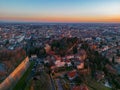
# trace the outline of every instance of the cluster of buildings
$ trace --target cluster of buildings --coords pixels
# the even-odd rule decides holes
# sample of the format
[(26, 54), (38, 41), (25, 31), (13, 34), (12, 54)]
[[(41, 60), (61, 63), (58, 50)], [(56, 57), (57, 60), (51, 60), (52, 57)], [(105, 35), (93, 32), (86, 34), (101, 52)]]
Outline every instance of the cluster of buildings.
[(119, 42), (120, 34), (120, 28), (119, 24), (2, 24), (1, 22), (0, 27), (0, 47), (4, 47), (9, 41), (9, 46), (8, 44), (7, 49), (10, 45), (10, 47), (14, 47), (19, 44), (24, 44), (26, 43), (25, 40), (29, 40), (29, 39), (33, 38), (39, 42), (35, 44), (39, 44), (43, 38), (52, 39), (59, 39), (63, 37), (76, 37), (80, 38), (84, 40), (89, 40), (89, 42), (91, 41), (93, 43), (98, 44), (102, 41), (105, 45), (102, 45), (100, 50), (105, 50), (110, 47), (115, 46), (116, 42)]
[[(76, 78), (79, 74), (84, 73), (84, 72), (89, 73), (89, 67), (86, 68), (87, 60), (87, 55), (85, 50), (80, 50), (75, 54), (69, 54), (62, 57), (60, 55), (56, 55), (55, 52), (50, 50), (51, 48), (48, 44), (54, 40), (57, 40), (62, 38), (65, 37), (76, 37), (83, 41), (86, 41), (92, 49), (93, 49), (97, 51), (102, 55), (108, 58), (111, 62), (114, 56), (115, 65), (114, 63), (113, 66), (111, 66), (107, 65), (106, 67), (111, 71), (115, 72), (120, 73), (120, 56), (117, 54), (120, 54), (120, 25), (118, 24), (81, 24), (83, 23), (79, 24), (7, 24), (1, 23), (0, 26), (0, 50), (5, 49), (3, 48), (13, 50), (17, 47), (23, 47), (27, 45), (27, 47), (28, 47), (32, 46), (29, 44), (32, 43), (34, 47), (35, 46), (41, 46), (45, 47), (46, 51), (48, 54), (46, 58), (44, 59), (44, 63), (45, 65), (49, 65), (50, 68), (52, 73), (54, 74), (62, 69), (64, 69), (66, 72), (62, 75), (67, 75), (67, 76), (69, 80), (70, 81)], [(96, 78), (103, 78), (105, 73), (97, 71), (99, 72), (96, 72)], [(79, 86), (76, 86), (76, 87), (73, 84), (73, 90), (80, 90), (75, 88), (79, 88), (86, 85)], [(0, 72), (4, 70), (1, 69), (4, 65), (0, 64), (0, 68)], [(70, 69), (70, 71), (66, 71), (66, 67), (69, 69)], [(74, 69), (72, 68), (71, 70), (71, 67), (74, 67)], [(85, 89), (83, 90), (87, 90), (89, 89)]]
[(78, 69), (83, 69), (84, 67), (84, 60), (85, 60), (87, 56), (85, 50), (81, 50), (76, 54), (66, 55), (63, 57), (62, 57), (59, 55), (55, 55), (53, 52), (53, 51), (48, 52), (49, 54), (44, 61), (45, 64), (48, 63), (51, 65), (52, 66), (50, 66), (52, 70), (56, 70), (55, 69), (60, 67), (64, 67), (65, 65), (69, 67), (72, 66), (72, 62), (73, 62), (75, 67)]
[[(46, 50), (48, 55), (47, 56), (44, 60), (44, 64), (48, 66), (55, 81), (55, 82), (57, 85), (58, 90), (62, 90), (59, 88), (63, 88), (61, 89), (65, 88), (66, 89), (65, 85), (67, 84), (71, 84), (68, 87), (69, 89), (74, 90), (88, 90), (88, 87), (85, 85), (83, 85), (78, 82), (78, 83), (74, 82), (75, 79), (79, 78), (80, 75), (85, 73), (89, 73), (90, 71), (89, 67), (87, 67), (86, 69), (85, 64), (87, 64), (87, 55), (85, 50), (83, 49), (77, 50), (79, 51), (75, 54), (66, 54), (65, 56), (61, 56), (57, 54), (53, 51), (51, 50), (49, 45), (46, 45)], [(65, 79), (57, 78), (60, 77), (65, 78), (66, 75), (67, 77), (67, 82)], [(79, 83), (80, 85), (76, 85)]]

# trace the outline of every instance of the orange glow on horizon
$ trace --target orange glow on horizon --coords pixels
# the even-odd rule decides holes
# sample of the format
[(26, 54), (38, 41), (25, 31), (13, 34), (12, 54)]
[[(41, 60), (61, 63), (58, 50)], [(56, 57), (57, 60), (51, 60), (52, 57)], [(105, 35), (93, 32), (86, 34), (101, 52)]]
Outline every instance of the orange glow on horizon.
[(68, 17), (70, 16), (66, 17), (62, 17), (64, 16), (58, 17), (60, 16), (57, 17), (53, 16), (55, 17), (45, 16), (47, 17), (42, 16), (38, 16), (34, 17), (32, 16), (24, 17), (26, 16), (22, 17), (23, 16), (19, 17), (13, 17), (15, 16), (11, 17), (0, 17), (1, 20), (5, 20), (8, 21), (6, 20), (11, 21), (16, 21), (20, 22), (18, 21), (22, 22), (20, 21), (27, 22), (120, 22), (120, 16), (107, 16), (93, 17), (88, 17), (78, 16), (74, 17), (76, 16), (72, 17)]

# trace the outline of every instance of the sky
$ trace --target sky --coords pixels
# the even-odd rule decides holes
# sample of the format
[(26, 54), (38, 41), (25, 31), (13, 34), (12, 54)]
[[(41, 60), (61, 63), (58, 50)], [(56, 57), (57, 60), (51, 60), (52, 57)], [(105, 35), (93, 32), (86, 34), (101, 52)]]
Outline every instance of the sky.
[(0, 0), (0, 21), (17, 22), (120, 22), (120, 0)]

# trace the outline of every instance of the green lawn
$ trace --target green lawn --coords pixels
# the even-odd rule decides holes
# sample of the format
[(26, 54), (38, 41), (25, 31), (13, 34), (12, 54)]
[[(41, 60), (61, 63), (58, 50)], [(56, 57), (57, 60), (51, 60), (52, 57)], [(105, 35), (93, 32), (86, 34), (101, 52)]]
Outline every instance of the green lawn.
[(19, 90), (23, 89), (26, 85), (25, 81), (28, 76), (30, 73), (33, 67), (34, 63), (35, 62), (31, 62), (29, 67), (26, 72), (25, 72), (21, 78), (18, 82), (13, 89), (14, 90)]
[(73, 70), (73, 67), (66, 67), (66, 70), (69, 71)]
[(94, 80), (88, 80), (87, 85), (90, 89), (91, 90), (113, 90), (111, 89), (107, 87), (106, 87), (98, 82)]
[(48, 75), (46, 72), (43, 72), (38, 75), (40, 78), (39, 80), (35, 80), (31, 79), (27, 86), (26, 85), (25, 90), (30, 90), (32, 86), (34, 89), (35, 90), (51, 90), (51, 86), (49, 85), (51, 85), (49, 76)]
[(28, 83), (28, 84), (25, 88), (25, 90), (30, 90), (32, 83), (32, 78)]

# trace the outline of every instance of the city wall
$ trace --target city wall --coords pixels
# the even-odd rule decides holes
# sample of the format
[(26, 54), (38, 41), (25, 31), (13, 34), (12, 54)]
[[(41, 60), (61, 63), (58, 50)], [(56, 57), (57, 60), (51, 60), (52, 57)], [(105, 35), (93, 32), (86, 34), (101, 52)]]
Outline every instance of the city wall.
[(0, 85), (0, 90), (12, 90), (13, 88), (22, 76), (24, 73), (28, 68), (30, 64), (29, 59), (27, 56), (21, 63), (20, 65), (19, 63), (19, 66), (6, 78)]

